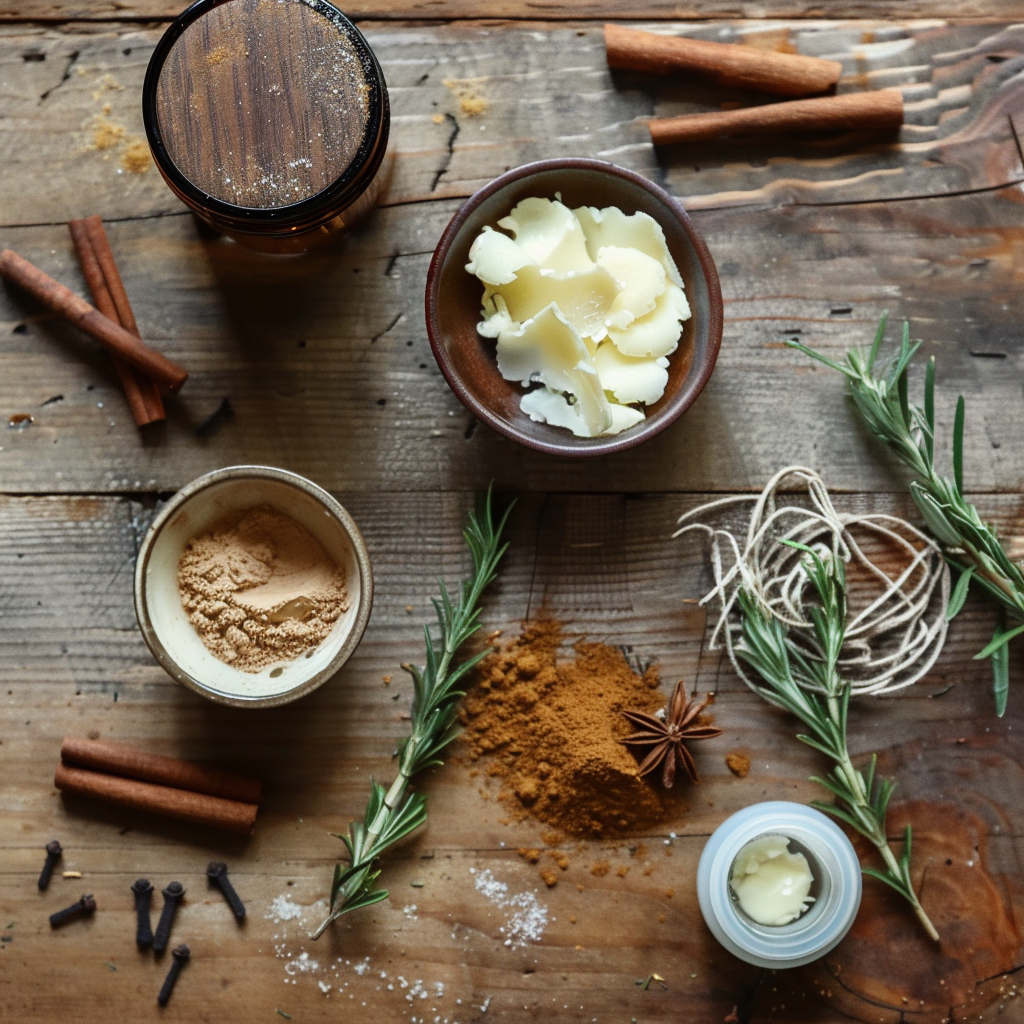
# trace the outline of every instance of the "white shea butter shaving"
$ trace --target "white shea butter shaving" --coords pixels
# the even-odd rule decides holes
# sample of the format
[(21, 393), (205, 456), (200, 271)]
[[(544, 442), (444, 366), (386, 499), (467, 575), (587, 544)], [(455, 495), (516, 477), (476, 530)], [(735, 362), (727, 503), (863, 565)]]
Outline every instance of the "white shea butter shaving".
[(752, 920), (767, 926), (782, 926), (790, 923), (802, 915), (814, 899), (808, 895), (814, 879), (806, 858), (802, 853), (790, 851), (787, 837), (775, 835), (755, 839), (743, 847), (733, 863), (730, 875), (730, 884), (741, 908)]
[(569, 429), (580, 437), (616, 434), (645, 420), (643, 408), (660, 400), (668, 383), (668, 357), (678, 348), (683, 322), (691, 316), (679, 272), (670, 254), (661, 227), (646, 213), (626, 214), (614, 207), (570, 209), (557, 200), (531, 198), (522, 201), (497, 224), (513, 237), (487, 226), (474, 241), (466, 269), (484, 283), (480, 335), (496, 339), (497, 364), (502, 377), (531, 389), (521, 399), (521, 409), (534, 420)]

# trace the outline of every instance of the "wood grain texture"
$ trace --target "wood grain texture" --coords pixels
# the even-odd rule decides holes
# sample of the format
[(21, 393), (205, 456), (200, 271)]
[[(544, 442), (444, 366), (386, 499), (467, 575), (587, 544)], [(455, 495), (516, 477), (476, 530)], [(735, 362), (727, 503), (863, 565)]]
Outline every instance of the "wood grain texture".
[[(1019, 347), (1014, 308), (1024, 214), (1017, 189), (993, 195), (852, 206), (707, 211), (695, 215), (721, 273), (726, 313), (725, 334), (716, 372), (698, 402), (676, 425), (635, 452), (577, 465), (532, 453), (475, 424), (444, 383), (429, 351), (422, 318), (422, 284), (434, 239), (455, 208), (454, 202), (381, 211), (366, 234), (334, 254), (277, 264), (201, 238), (187, 216), (110, 225), (110, 233), (145, 338), (191, 371), (190, 382), (168, 407), (168, 423), (145, 439), (136, 438), (106, 357), (88, 341), (10, 296), (3, 296), (0, 329), (13, 368), (0, 379), (0, 412), (31, 413), (35, 423), (0, 435), (0, 465), (9, 491), (172, 491), (205, 470), (243, 461), (270, 463), (303, 473), (331, 488), (344, 490), (478, 488), (494, 477), (502, 486), (535, 490), (677, 487), (723, 490), (760, 488), (771, 473), (792, 461), (810, 464), (838, 489), (892, 489), (906, 479), (867, 439), (844, 399), (840, 377), (784, 347), (791, 336), (836, 355), (870, 338), (882, 310), (910, 318), (912, 330), (938, 358), (938, 416), (949, 428), (957, 393), (967, 396), (967, 481), (969, 490), (1019, 490), (1024, 473), (1019, 421), (1005, 410), (1019, 408)], [(56, 276), (73, 282), (77, 273), (63, 227), (8, 232), (22, 251)], [(193, 431), (229, 395), (236, 415), (201, 443)], [(948, 451), (948, 428), (943, 430), (938, 450)]]
[[(1024, 1020), (1015, 982), (1022, 959), (1022, 659), (1014, 648), (1008, 716), (994, 718), (987, 665), (971, 658), (992, 634), (994, 609), (971, 598), (934, 672), (908, 693), (856, 707), (850, 729), (855, 754), (880, 749), (882, 770), (900, 779), (891, 825), (915, 824), (914, 878), (948, 945), (928, 948), (907, 910), (869, 880), (859, 924), (831, 956), (783, 979), (746, 967), (723, 952), (702, 927), (691, 884), (705, 837), (731, 812), (762, 798), (814, 799), (818, 758), (706, 648), (706, 618), (691, 602), (708, 586), (701, 546), (668, 540), (676, 516), (715, 492), (759, 489), (772, 472), (795, 460), (821, 470), (843, 509), (913, 514), (900, 470), (873, 450), (842, 399), (841, 381), (783, 346), (793, 336), (835, 355), (870, 336), (882, 309), (907, 318), (939, 362), (939, 447), (946, 452), (956, 394), (968, 397), (966, 484), (1019, 558), (1024, 521), (1019, 322), (1023, 168), (1018, 142), (1024, 31), (999, 25), (945, 24), (936, 16), (1016, 18), (1003, 0), (972, 0), (949, 11), (913, 0), (899, 14), (931, 21), (653, 24), (652, 29), (840, 60), (843, 91), (898, 86), (909, 113), (899, 143), (880, 147), (854, 137), (652, 151), (645, 120), (755, 101), (750, 95), (606, 70), (600, 25), (553, 24), (559, 18), (617, 16), (609, 5), (487, 6), (486, 16), (549, 17), (551, 24), (364, 25), (389, 77), (398, 165), (388, 205), (334, 253), (275, 262), (203, 235), (147, 164), (137, 97), (159, 26), (104, 22), (0, 27), (0, 241), (82, 291), (64, 220), (102, 213), (144, 336), (193, 372), (152, 437), (137, 437), (104, 353), (21, 298), (0, 290), (0, 415), (32, 414), (32, 424), (0, 431), (0, 764), (0, 1018), (49, 1024), (81, 1005), (76, 1021), (134, 1020), (150, 1012), (167, 967), (136, 952), (130, 882), (142, 875), (189, 890), (172, 937), (194, 951), (165, 1017), (182, 1020), (440, 1022), (723, 1021), (734, 1006), (742, 1022)], [(726, 299), (726, 332), (717, 372), (697, 405), (671, 431), (631, 454), (576, 465), (532, 455), (476, 425), (444, 385), (428, 351), (422, 318), (422, 286), (432, 247), (462, 198), (509, 166), (556, 154), (598, 156), (646, 173), (686, 200), (717, 261)], [(369, 776), (388, 778), (410, 698), (399, 663), (417, 657), (438, 575), (453, 581), (466, 567), (460, 531), (471, 494), (492, 479), (518, 497), (507, 564), (485, 607), (485, 627), (512, 633), (523, 617), (550, 610), (575, 630), (659, 660), (666, 690), (679, 675), (718, 694), (715, 715), (725, 734), (696, 753), (702, 780), (642, 853), (626, 843), (563, 844), (570, 866), (550, 891), (516, 848), (543, 845), (538, 825), (507, 825), (492, 788), (457, 756), (425, 781), (431, 821), (385, 868), (393, 899), (309, 942), (340, 844), (326, 834), (362, 810)], [(209, 704), (173, 683), (149, 657), (135, 625), (130, 588), (138, 543), (161, 497), (205, 470), (247, 460), (302, 471), (336, 492), (364, 530), (374, 564), (377, 602), (364, 642), (336, 679), (296, 705), (243, 713)], [(267, 782), (268, 796), (251, 841), (58, 796), (51, 784), (62, 736), (91, 734), (250, 771)], [(167, 17), (166, 1), (23, 0), (5, 4), (0, 19)], [(506, 947), (507, 914), (474, 888), (474, 873), (487, 869), (513, 893), (532, 892), (549, 913), (541, 943)], [(241, 930), (203, 873), (209, 859), (224, 859), (250, 912)], [(97, 894), (96, 917), (51, 935), (45, 916), (86, 889)], [(379, 19), (480, 14), (479, 4), (452, 1), (372, 9)], [(66, 847), (62, 867), (85, 876), (35, 889), (45, 842), (57, 835)], [(651, 1), (619, 14), (678, 19), (713, 10)], [(815, 14), (796, 0), (769, 0), (728, 14)], [(236, 412), (199, 440), (193, 432), (228, 395)], [(272, 901), (288, 894), (303, 908), (301, 920), (273, 920)], [(724, 765), (730, 750), (751, 756), (751, 775), (739, 780)], [(470, 117), (459, 102), (469, 89), (489, 106)], [(834, 17), (891, 11), (868, 0)], [(669, 989), (635, 984), (655, 971)]]
[[(882, 0), (834, 0), (826, 6), (809, 0), (748, 0), (732, 4), (719, 0), (691, 0), (682, 4), (673, 0), (566, 0), (557, 3), (547, 0), (348, 0), (340, 5), (349, 17), (361, 20), (414, 20), (443, 21), (459, 19), (566, 20), (658, 19), (662, 20), (800, 18), (814, 21), (825, 15), (832, 18), (892, 17), (893, 7)], [(32, 22), (79, 20), (111, 21), (116, 19), (169, 20), (177, 16), (186, 5), (180, 0), (7, 0), (0, 12), (0, 20)], [(948, 0), (904, 0), (897, 12), (903, 17), (933, 17), (995, 21), (1013, 19), (1020, 11), (1014, 0), (969, 0), (961, 5)]]
[[(466, 196), (508, 168), (543, 157), (584, 155), (608, 160), (657, 178), (692, 208), (867, 201), (995, 189), (1024, 179), (1020, 154), (1010, 120), (1024, 90), (1018, 74), (1024, 62), (1024, 29), (986, 25), (946, 26), (938, 22), (664, 26), (659, 31), (837, 59), (843, 66), (840, 92), (892, 87), (902, 90), (907, 111), (900, 143), (881, 146), (854, 135), (810, 140), (740, 140), (692, 151), (683, 146), (655, 153), (647, 133), (646, 120), (762, 101), (767, 97), (651, 75), (608, 71), (601, 26), (509, 28), (466, 25), (366, 29), (388, 80), (392, 109), (392, 147), (399, 158), (387, 205)], [(183, 209), (146, 161), (133, 159), (143, 134), (139, 99), (146, 65), (161, 30), (97, 27), (92, 32), (5, 28), (0, 34), (0, 67), (5, 73), (7, 129), (0, 138), (0, 226), (62, 221), (87, 213), (100, 213), (106, 221), (165, 216)], [(458, 93), (468, 88), (487, 106), (474, 116), (462, 110)], [(74, 190), (58, 187), (66, 179), (77, 182)], [(571, 113), (583, 101), (584, 117)]]
[[(294, 705), (245, 713), (209, 704), (173, 683), (153, 664), (131, 623), (130, 567), (137, 536), (150, 514), (124, 498), (7, 498), (0, 501), (4, 688), (0, 725), (6, 776), (0, 819), (0, 911), (9, 937), (0, 978), (0, 1010), (26, 1021), (49, 1021), (61, 999), (85, 986), (105, 1019), (128, 1019), (154, 998), (163, 969), (135, 952), (130, 884), (140, 873), (161, 884), (177, 877), (189, 890), (173, 938), (191, 944), (194, 958), (171, 1005), (184, 1018), (273, 1019), (277, 1007), (302, 1020), (336, 1019), (339, 1000), (365, 1021), (409, 1021), (427, 1006), (450, 1020), (620, 1020), (675, 1021), (684, 1004), (691, 1019), (720, 1020), (739, 1002), (750, 1019), (876, 1020), (879, 991), (896, 1004), (884, 1019), (896, 1020), (906, 994), (926, 1001), (913, 1020), (937, 1021), (947, 1007), (944, 977), (965, 1011), (982, 1012), (993, 994), (977, 981), (1015, 966), (1019, 937), (1012, 926), (986, 935), (957, 971), (918, 935), (911, 914), (875, 892), (854, 934), (805, 979), (804, 1017), (780, 1013), (776, 983), (717, 949), (700, 922), (691, 880), (704, 839), (726, 815), (759, 798), (812, 799), (816, 757), (704, 647), (704, 613), (682, 601), (700, 596), (708, 581), (700, 544), (667, 540), (675, 518), (706, 495), (523, 497), (512, 517), (508, 563), (486, 604), (485, 627), (513, 632), (522, 618), (545, 609), (566, 619), (567, 628), (659, 660), (666, 690), (679, 675), (716, 694), (716, 722), (726, 733), (697, 752), (702, 780), (639, 857), (624, 842), (565, 843), (571, 867), (550, 891), (515, 849), (543, 845), (538, 824), (505, 825), (492, 788), (457, 758), (427, 779), (430, 824), (387, 862), (392, 901), (343, 922), (318, 944), (309, 943), (297, 921), (269, 921), (272, 899), (289, 894), (312, 926), (338, 844), (325, 834), (361, 807), (368, 775), (385, 779), (410, 692), (397, 664), (420, 653), (419, 631), (438, 572), (453, 580), (466, 560), (458, 534), (470, 495), (339, 495), (364, 530), (374, 563), (379, 598), (364, 643), (336, 680)], [(1012, 692), (1007, 718), (994, 718), (986, 666), (970, 659), (992, 628), (993, 609), (974, 600), (953, 627), (940, 667), (908, 693), (858, 706), (850, 731), (856, 753), (878, 748), (916, 827), (915, 871), (930, 878), (922, 894), (941, 931), (988, 921), (970, 901), (985, 893), (985, 910), (1013, 922), (1024, 909), (1018, 866), (1023, 822), (1019, 805), (1021, 702)], [(247, 841), (55, 795), (50, 782), (64, 732), (136, 742), (158, 752), (225, 763), (263, 777), (268, 791), (254, 835)], [(534, 890), (549, 914), (542, 942), (514, 950), (503, 945), (504, 914), (474, 889), (472, 870), (489, 870), (514, 893)], [(208, 859), (225, 859), (250, 913), (241, 932), (202, 874)], [(101, 907), (92, 921), (51, 936), (44, 916), (86, 885)], [(66, 848), (61, 868), (83, 871), (82, 881), (56, 880), (44, 897), (34, 889), (44, 844), (56, 834)], [(1020, 497), (984, 497), (981, 510), (1011, 535), (1024, 527)], [(846, 496), (843, 508), (909, 512), (906, 496)], [(901, 951), (900, 963), (879, 964), (871, 928), (881, 927)], [(723, 761), (735, 749), (752, 756), (751, 774), (738, 780)], [(432, 998), (411, 1004), (397, 976), (424, 982)], [(639, 991), (633, 981), (654, 971), (666, 977), (669, 991)], [(286, 968), (304, 950), (322, 966), (316, 974)], [(589, 869), (604, 859), (613, 869), (599, 879)], [(967, 902), (946, 904), (941, 890)]]
[[(906, 318), (939, 359), (939, 419), (948, 424), (957, 392), (968, 397), (968, 486), (980, 490), (1017, 489), (1024, 478), (1024, 454), (1010, 409), (1019, 407), (1019, 348), (1015, 314), (1022, 215), (1017, 179), (1024, 176), (1008, 113), (1023, 81), (1024, 31), (986, 27), (817, 25), (781, 27), (759, 43), (840, 56), (850, 83), (906, 84), (927, 108), (928, 125), (906, 125), (907, 142), (882, 149), (833, 140), (783, 155), (755, 148), (690, 165), (686, 154), (666, 149), (661, 167), (646, 137), (645, 118), (724, 103), (725, 93), (705, 89), (683, 102), (678, 85), (653, 77), (613, 80), (604, 66), (602, 29), (374, 28), (369, 34), (390, 78), (398, 165), (391, 203), (337, 251), (282, 264), (204, 236), (152, 170), (138, 175), (119, 164), (140, 127), (137, 94), (155, 31), (134, 29), (3, 31), (0, 52), (10, 96), (0, 158), (0, 238), (59, 279), (82, 288), (61, 220), (96, 211), (104, 215), (144, 337), (193, 373), (152, 438), (134, 437), (108, 365), (87, 341), (10, 293), (0, 291), (0, 337), (13, 368), (0, 379), (0, 413), (31, 413), (36, 423), (0, 438), (4, 487), (20, 492), (173, 490), (204, 470), (244, 460), (283, 465), (343, 490), (476, 488), (494, 476), (505, 486), (557, 491), (660, 486), (726, 490), (757, 487), (784, 462), (809, 462), (836, 488), (891, 489), (902, 479), (863, 449), (838, 378), (783, 347), (791, 335), (834, 353), (867, 340), (882, 309)], [(717, 262), (726, 300), (726, 331), (717, 371), (695, 407), (671, 430), (635, 454), (580, 467), (529, 454), (476, 425), (444, 385), (429, 354), (422, 318), (422, 288), (429, 254), (461, 197), (506, 168), (534, 158), (575, 152), (611, 159), (653, 176), (683, 195)], [(477, 82), (491, 106), (481, 116), (467, 117), (445, 81)], [(192, 431), (228, 396), (237, 416), (199, 443)], [(793, 429), (778, 430), (780, 401), (793, 411)], [(734, 38), (734, 26), (706, 26), (699, 31)], [(567, 121), (581, 94), (587, 115)], [(741, 27), (752, 44), (764, 26)]]
[(170, 160), (192, 185), (216, 199), (242, 207), (269, 209), (298, 203), (327, 188), (345, 173), (359, 149), (367, 129), (369, 84), (348, 31), (302, 2), (272, 3), (261, 0), (234, 0), (211, 10), (188, 26), (165, 57), (155, 91), (156, 121)]

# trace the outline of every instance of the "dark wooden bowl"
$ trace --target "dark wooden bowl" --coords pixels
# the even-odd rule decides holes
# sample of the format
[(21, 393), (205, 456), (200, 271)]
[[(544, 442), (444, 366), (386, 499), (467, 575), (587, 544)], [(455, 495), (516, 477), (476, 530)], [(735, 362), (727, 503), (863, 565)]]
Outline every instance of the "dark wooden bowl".
[[(452, 219), (438, 243), (428, 272), (425, 297), (427, 329), (434, 355), (451, 389), (476, 417), (503, 434), (533, 449), (568, 456), (591, 456), (629, 449), (665, 429), (692, 405), (710, 377), (718, 355), (723, 327), (723, 307), (717, 271), (707, 247), (678, 201), (641, 175), (598, 160), (569, 158), (534, 162), (506, 172), (469, 198)], [(669, 379), (663, 398), (646, 409), (646, 420), (618, 435), (581, 439), (568, 430), (533, 421), (520, 410), (521, 384), (504, 380), (497, 369), (494, 340), (481, 337), (475, 329), (481, 317), (482, 284), (465, 269), (472, 243), (485, 225), (494, 225), (521, 200), (530, 197), (554, 198), (557, 192), (569, 208), (618, 206), (624, 213), (646, 212), (662, 226), (670, 251), (681, 273), (692, 314), (686, 322), (679, 348), (669, 358)]]

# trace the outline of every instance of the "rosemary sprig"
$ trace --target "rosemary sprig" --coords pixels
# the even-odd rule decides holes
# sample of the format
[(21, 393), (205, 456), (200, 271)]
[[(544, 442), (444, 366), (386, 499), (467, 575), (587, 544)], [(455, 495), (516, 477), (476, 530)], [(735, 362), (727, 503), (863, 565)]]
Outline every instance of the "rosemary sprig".
[(884, 442), (915, 474), (909, 489), (927, 527), (942, 547), (947, 563), (960, 574), (950, 601), (947, 617), (951, 620), (963, 607), (970, 584), (974, 581), (1001, 604), (1000, 615), (992, 640), (976, 655), (976, 659), (992, 658), (993, 686), (997, 715), (1004, 715), (1009, 694), (1007, 642), (1024, 631), (1024, 574), (1020, 565), (1010, 559), (991, 526), (983, 522), (974, 504), (963, 495), (963, 447), (965, 404), (962, 395), (958, 398), (953, 431), (953, 479), (937, 474), (934, 462), (934, 403), (935, 361), (933, 356), (926, 366), (923, 409), (908, 402), (908, 368), (921, 343), (909, 341), (909, 323), (904, 323), (900, 348), (890, 363), (876, 375), (874, 367), (885, 333), (887, 317), (883, 315), (869, 353), (852, 350), (841, 364), (791, 339), (787, 344), (846, 376), (854, 403), (872, 433)]
[(837, 667), (845, 636), (847, 612), (843, 561), (792, 541), (782, 541), (805, 552), (804, 568), (821, 601), (809, 607), (817, 649), (813, 651), (795, 642), (788, 629), (746, 589), (737, 594), (742, 615), (741, 636), (735, 652), (759, 674), (765, 685), (754, 688), (766, 701), (797, 716), (809, 731), (796, 738), (829, 757), (835, 766), (827, 775), (811, 777), (834, 795), (835, 802), (812, 801), (812, 805), (846, 822), (874, 845), (885, 863), (885, 871), (865, 866), (862, 872), (886, 883), (908, 900), (929, 936), (936, 941), (940, 938), (914, 892), (910, 876), (911, 826), (907, 824), (899, 857), (889, 846), (886, 831), (886, 811), (896, 783), (875, 777), (877, 755), (873, 753), (866, 775), (852, 764), (846, 740), (850, 684), (841, 677)]
[(432, 599), (437, 619), (438, 637), (435, 641), (429, 625), (424, 627), (427, 663), (422, 668), (409, 664), (401, 666), (411, 675), (414, 687), (410, 733), (397, 747), (398, 773), (389, 789), (373, 780), (363, 820), (350, 822), (347, 834), (330, 833), (345, 844), (349, 862), (335, 865), (328, 915), (311, 936), (318, 939), (330, 923), (346, 913), (387, 899), (388, 891), (373, 886), (381, 871), (375, 864), (384, 851), (424, 823), (427, 817), (426, 798), (422, 793), (406, 793), (412, 777), (429, 766), (442, 764), (441, 753), (458, 733), (458, 702), (464, 694), (458, 684), (487, 653), (487, 649), (455, 664), (456, 652), (479, 629), (480, 601), (483, 591), (495, 579), (497, 566), (507, 547), (500, 540), (511, 506), (495, 521), (490, 488), (476, 510), (471, 512), (463, 534), (472, 556), (473, 576), (463, 580), (454, 601), (443, 581), (439, 581), (440, 597)]

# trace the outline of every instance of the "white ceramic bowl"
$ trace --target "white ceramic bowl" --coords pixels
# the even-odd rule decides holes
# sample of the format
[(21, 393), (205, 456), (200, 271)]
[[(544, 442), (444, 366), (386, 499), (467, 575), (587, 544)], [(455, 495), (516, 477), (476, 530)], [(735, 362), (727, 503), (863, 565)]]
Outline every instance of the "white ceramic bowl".
[[(373, 587), (368, 553), (357, 526), (343, 507), (323, 489), (297, 474), (271, 467), (235, 466), (208, 473), (187, 485), (172, 498), (154, 520), (143, 541), (136, 566), (134, 586), (136, 616), (145, 641), (158, 662), (176, 680), (212, 701), (237, 707), (268, 707), (287, 703), (313, 691), (339, 670), (357, 647), (369, 620)], [(206, 648), (183, 609), (177, 583), (178, 564), (188, 541), (231, 514), (265, 504), (289, 516), (306, 529), (345, 572), (350, 605), (324, 641), (306, 656), (254, 673), (243, 672), (221, 661)]]

